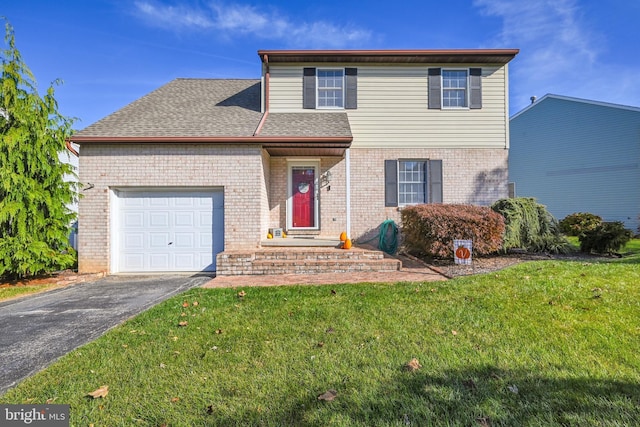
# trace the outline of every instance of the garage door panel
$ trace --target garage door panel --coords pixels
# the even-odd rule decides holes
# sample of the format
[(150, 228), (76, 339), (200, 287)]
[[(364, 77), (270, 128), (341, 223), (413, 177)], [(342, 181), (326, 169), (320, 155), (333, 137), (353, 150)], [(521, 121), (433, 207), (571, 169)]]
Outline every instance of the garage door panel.
[(140, 253), (135, 254), (126, 254), (122, 259), (123, 264), (122, 269), (124, 271), (144, 271), (144, 254)]
[(137, 250), (144, 249), (144, 233), (136, 232), (129, 232), (124, 235), (124, 250)]
[(159, 254), (157, 253), (149, 254), (149, 266), (152, 271), (170, 271), (170, 265), (169, 261), (170, 257), (168, 253), (163, 253)]
[(199, 248), (195, 244), (196, 241), (195, 236), (196, 233), (176, 232), (174, 242), (175, 246), (179, 249), (184, 248)]
[(131, 190), (118, 193), (118, 224), (116, 228), (118, 247), (116, 271), (127, 272), (177, 271), (215, 271), (215, 255), (224, 249), (223, 191), (135, 191)]
[(169, 207), (170, 201), (166, 197), (162, 197), (158, 195), (154, 196), (156, 197), (149, 197), (147, 200), (147, 205), (150, 207), (156, 208), (163, 207)]
[(149, 212), (149, 226), (154, 227), (159, 227), (168, 228), (170, 225), (170, 216), (171, 216), (170, 212), (163, 211), (159, 212)]
[(123, 226), (126, 228), (138, 228), (144, 226), (144, 213), (140, 211), (141, 212), (128, 212), (124, 215)]
[(148, 247), (153, 250), (162, 252), (167, 250), (171, 242), (170, 237), (170, 232), (149, 232), (148, 235), (149, 240), (148, 243)]
[[(175, 227), (192, 227), (196, 226), (194, 219), (194, 212), (185, 212), (181, 211), (175, 213)], [(206, 216), (210, 216), (212, 215), (202, 212), (199, 214)]]

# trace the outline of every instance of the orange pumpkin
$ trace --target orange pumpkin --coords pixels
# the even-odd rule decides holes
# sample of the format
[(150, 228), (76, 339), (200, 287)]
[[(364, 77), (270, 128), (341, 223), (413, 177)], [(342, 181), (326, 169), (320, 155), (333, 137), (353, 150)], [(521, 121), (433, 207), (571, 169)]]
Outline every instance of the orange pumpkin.
[(343, 231), (340, 235), (340, 241), (345, 242), (347, 239), (347, 235), (345, 231)]
[(459, 246), (456, 251), (455, 253), (457, 258), (462, 259), (469, 259), (471, 255), (470, 250), (464, 246)]
[(352, 244), (351, 240), (347, 238), (344, 242), (343, 247), (343, 249), (350, 249), (352, 248)]

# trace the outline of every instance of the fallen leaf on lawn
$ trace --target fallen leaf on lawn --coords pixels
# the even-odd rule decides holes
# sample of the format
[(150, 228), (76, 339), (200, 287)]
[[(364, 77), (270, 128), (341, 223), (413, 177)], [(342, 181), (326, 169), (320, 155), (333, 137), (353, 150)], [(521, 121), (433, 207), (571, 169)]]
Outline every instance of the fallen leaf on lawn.
[(419, 370), (422, 366), (419, 362), (417, 358), (412, 358), (404, 367), (406, 371), (413, 372)]
[(246, 292), (245, 291), (241, 291), (237, 293), (238, 297), (242, 298), (247, 295), (246, 294)]
[(185, 327), (189, 324), (188, 323), (187, 321), (182, 321), (178, 323), (178, 326), (181, 327)]
[(124, 348), (128, 348), (128, 345), (127, 344), (123, 344), (122, 347)]
[(322, 347), (324, 346), (324, 342), (318, 342), (317, 345), (317, 347)]
[(90, 396), (94, 398), (94, 399), (107, 397), (108, 391), (108, 385), (104, 385), (92, 392), (88, 393), (88, 396)]
[(184, 301), (182, 305), (182, 307), (184, 307), (185, 308), (190, 306), (190, 304), (186, 301)]
[(179, 401), (180, 399), (177, 397), (173, 397), (171, 400), (172, 403), (175, 403)]
[(419, 288), (415, 288), (415, 292), (418, 293), (420, 292), (420, 289)]
[(166, 366), (164, 363), (160, 363), (159, 367), (164, 369)]
[(318, 400), (327, 401), (332, 401), (337, 397), (337, 393), (336, 391), (331, 389), (322, 394), (318, 396)]
[(464, 381), (463, 380), (463, 384), (467, 389), (471, 390), (475, 390), (477, 388), (476, 384), (473, 379), (469, 379)]
[(195, 301), (191, 304), (194, 306), (198, 306), (199, 304), (199, 302), (197, 301)]
[(517, 386), (515, 385), (511, 385), (507, 387), (509, 391), (510, 391), (515, 394), (518, 394), (519, 391)]
[(490, 419), (487, 417), (480, 417), (476, 419), (476, 421), (480, 426), (485, 427), (489, 427), (490, 425)]
[(207, 413), (208, 415), (212, 415), (214, 413), (214, 409), (213, 405), (209, 405), (207, 408)]
[(456, 336), (458, 333), (456, 330), (453, 330), (451, 331), (452, 335)]
[(333, 333), (336, 331), (331, 327), (329, 327), (326, 331), (326, 333)]
[(187, 314), (184, 312), (182, 312), (181, 315), (181, 317), (185, 317)]
[(222, 329), (218, 329), (214, 332), (217, 334), (222, 334), (223, 332), (223, 330)]
[(179, 338), (177, 336), (173, 336), (172, 339), (173, 341), (177, 341)]
[(438, 291), (434, 288), (433, 288), (429, 291), (434, 292)]
[(46, 404), (51, 404), (57, 400), (57, 397), (53, 397), (55, 398), (51, 398), (46, 400)]
[(331, 293), (332, 295), (336, 295), (338, 293), (333, 289), (332, 288)]

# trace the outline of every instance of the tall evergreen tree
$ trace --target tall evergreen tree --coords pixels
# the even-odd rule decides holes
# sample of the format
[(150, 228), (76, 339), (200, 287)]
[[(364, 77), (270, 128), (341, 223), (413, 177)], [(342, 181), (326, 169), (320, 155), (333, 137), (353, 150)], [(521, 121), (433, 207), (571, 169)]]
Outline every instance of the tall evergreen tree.
[(59, 114), (52, 84), (42, 98), (38, 93), (34, 76), (22, 59), (15, 45), (15, 35), (12, 27), (7, 21), (5, 35), (5, 46), (1, 52), (2, 72), (0, 81), (0, 277), (23, 277), (67, 268), (75, 263), (75, 254), (68, 241), (70, 226), (76, 215), (67, 206), (77, 199), (77, 183), (64, 181), (65, 176), (75, 176), (72, 166), (61, 161), (59, 155), (65, 151), (65, 140), (71, 136), (73, 120)]

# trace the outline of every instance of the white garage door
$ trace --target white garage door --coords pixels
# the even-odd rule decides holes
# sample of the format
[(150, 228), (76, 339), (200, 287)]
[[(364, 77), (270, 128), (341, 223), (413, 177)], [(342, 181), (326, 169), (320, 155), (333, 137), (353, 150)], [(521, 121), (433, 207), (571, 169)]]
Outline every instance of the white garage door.
[(117, 199), (117, 222), (115, 226), (117, 253), (113, 255), (117, 261), (115, 272), (162, 272), (185, 271), (215, 271), (215, 256), (224, 249), (223, 191), (117, 191), (116, 195)]

